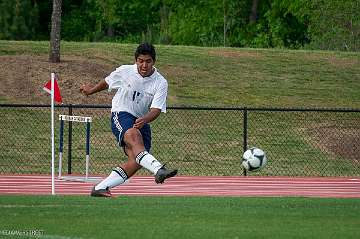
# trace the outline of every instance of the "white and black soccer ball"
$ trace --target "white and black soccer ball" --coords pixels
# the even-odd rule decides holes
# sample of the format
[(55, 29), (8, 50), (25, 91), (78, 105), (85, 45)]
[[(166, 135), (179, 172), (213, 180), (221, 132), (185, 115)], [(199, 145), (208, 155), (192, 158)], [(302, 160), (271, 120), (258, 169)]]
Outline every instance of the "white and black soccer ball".
[(250, 148), (244, 152), (243, 157), (242, 164), (244, 168), (248, 171), (256, 171), (261, 169), (266, 165), (267, 161), (266, 155), (264, 151), (256, 147), (251, 147), (253, 148)]

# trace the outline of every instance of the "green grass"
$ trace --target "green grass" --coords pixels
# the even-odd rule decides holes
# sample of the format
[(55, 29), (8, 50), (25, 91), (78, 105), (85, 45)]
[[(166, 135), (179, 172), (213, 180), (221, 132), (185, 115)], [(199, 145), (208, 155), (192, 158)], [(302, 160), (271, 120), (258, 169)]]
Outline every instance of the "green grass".
[[(236, 106), (291, 107), (315, 107), (360, 108), (360, 52), (307, 51), (275, 49), (253, 49), (194, 47), (157, 45), (158, 57), (157, 66), (169, 81), (169, 105)], [(70, 59), (81, 62), (92, 62), (114, 68), (121, 64), (128, 64), (133, 62), (133, 52), (136, 46), (135, 44), (61, 42), (61, 53), (62, 59)], [(31, 56), (35, 55), (47, 57), (49, 48), (49, 42), (13, 41), (0, 41), (0, 56), (9, 56), (16, 55)], [(100, 80), (99, 76), (95, 75), (93, 80)], [(60, 75), (67, 77), (60, 69)], [(75, 103), (70, 98), (67, 102)]]
[[(0, 207), (2, 214), (0, 221), (0, 233), (5, 230), (13, 231), (36, 230), (42, 231), (42, 238), (170, 238), (303, 238), (358, 238), (360, 234), (359, 228), (360, 224), (360, 201), (356, 199), (325, 199), (303, 198), (259, 198), (217, 197), (132, 197), (124, 196), (114, 199), (108, 199), (71, 196), (0, 196)], [(4, 238), (15, 238), (10, 236)]]
[(111, 200), (85, 197), (65, 196), (0, 196), (0, 206), (2, 213), (0, 220), (0, 231), (7, 230), (11, 231), (38, 230), (42, 231), (44, 238), (53, 236), (73, 238), (196, 238), (315, 238), (356, 238), (360, 236), (360, 217), (357, 213), (360, 209), (360, 201), (355, 199), (324, 199), (302, 198), (275, 198), (199, 197), (130, 197), (124, 196)]

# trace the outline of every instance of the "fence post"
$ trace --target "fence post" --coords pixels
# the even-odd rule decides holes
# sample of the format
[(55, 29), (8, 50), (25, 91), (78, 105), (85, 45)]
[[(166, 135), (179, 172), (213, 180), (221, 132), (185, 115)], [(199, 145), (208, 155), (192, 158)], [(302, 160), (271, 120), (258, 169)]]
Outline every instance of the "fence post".
[[(247, 109), (248, 108), (244, 107), (243, 114), (243, 154), (247, 149), (247, 120), (248, 120), (247, 117), (248, 117), (247, 114)], [(247, 176), (247, 172), (245, 168), (244, 167), (243, 172), (244, 176)]]
[[(72, 160), (71, 162), (72, 154), (72, 121), (69, 121), (68, 124), (69, 127), (68, 132), (68, 174), (71, 174), (72, 166)], [(71, 115), (73, 114), (72, 109), (72, 104), (69, 104), (69, 109), (68, 114)]]
[(89, 120), (86, 124), (86, 178), (85, 176), (86, 180), (88, 177), (89, 169), (90, 153), (90, 126), (91, 128)]

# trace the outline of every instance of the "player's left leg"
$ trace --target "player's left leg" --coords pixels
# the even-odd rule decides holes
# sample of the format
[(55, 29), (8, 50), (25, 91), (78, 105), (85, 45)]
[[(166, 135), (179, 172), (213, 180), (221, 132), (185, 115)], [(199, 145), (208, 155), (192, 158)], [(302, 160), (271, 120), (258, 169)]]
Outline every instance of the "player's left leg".
[(146, 124), (140, 129), (132, 128), (135, 117), (125, 112), (121, 112), (119, 113), (112, 113), (112, 130), (120, 146), (124, 147), (125, 152), (128, 156), (128, 161), (113, 170), (107, 178), (94, 187), (91, 193), (91, 196), (98, 196), (109, 197), (111, 196), (110, 189), (123, 183), (130, 177), (134, 175), (142, 166), (154, 174), (156, 183), (163, 183), (168, 178), (173, 177), (177, 174), (177, 170), (167, 170), (164, 165), (159, 162), (154, 156), (149, 153), (151, 146), (151, 134), (150, 125)]
[(159, 162), (153, 155), (149, 153), (151, 146), (151, 132), (150, 127), (147, 123), (144, 127), (139, 130), (135, 128), (130, 129), (126, 132), (124, 137), (124, 141), (126, 145), (132, 152), (136, 157), (136, 162), (140, 165), (154, 174), (156, 183), (162, 183), (168, 178), (173, 177), (177, 174), (177, 170), (170, 170), (166, 169), (164, 165)]

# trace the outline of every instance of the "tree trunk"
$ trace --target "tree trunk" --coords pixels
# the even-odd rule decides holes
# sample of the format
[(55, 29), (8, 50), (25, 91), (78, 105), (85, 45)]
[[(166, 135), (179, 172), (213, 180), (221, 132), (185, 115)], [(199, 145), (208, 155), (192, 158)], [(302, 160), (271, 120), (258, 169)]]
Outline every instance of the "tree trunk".
[(111, 38), (115, 36), (115, 31), (113, 26), (109, 25), (107, 29), (107, 36)]
[(257, 13), (258, 5), (260, 0), (253, 0), (252, 3), (251, 13), (249, 17), (249, 23), (252, 24), (256, 22), (257, 18)]
[(53, 9), (51, 21), (51, 25), (50, 44), (50, 48), (49, 61), (53, 63), (57, 63), (60, 62), (60, 42), (61, 38), (60, 34), (61, 30), (61, 12), (62, 0), (53, 0)]
[(223, 0), (223, 46), (226, 47), (226, 42), (227, 26), (227, 19), (226, 4), (226, 0)]
[(164, 2), (160, 8), (160, 43), (165, 44), (170, 44), (171, 42), (171, 40), (169, 34), (169, 21), (170, 9), (166, 4), (165, 6)]

